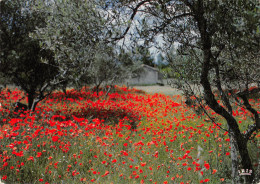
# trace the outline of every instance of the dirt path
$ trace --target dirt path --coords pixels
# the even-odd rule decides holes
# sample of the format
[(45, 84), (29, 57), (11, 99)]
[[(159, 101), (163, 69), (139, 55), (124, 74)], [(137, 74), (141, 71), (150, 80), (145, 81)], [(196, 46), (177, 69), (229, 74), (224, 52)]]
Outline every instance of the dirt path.
[(139, 89), (144, 91), (148, 93), (154, 94), (155, 93), (161, 93), (167, 95), (181, 95), (182, 93), (181, 91), (170, 87), (171, 86), (159, 86), (155, 85), (157, 86), (133, 86), (133, 88)]

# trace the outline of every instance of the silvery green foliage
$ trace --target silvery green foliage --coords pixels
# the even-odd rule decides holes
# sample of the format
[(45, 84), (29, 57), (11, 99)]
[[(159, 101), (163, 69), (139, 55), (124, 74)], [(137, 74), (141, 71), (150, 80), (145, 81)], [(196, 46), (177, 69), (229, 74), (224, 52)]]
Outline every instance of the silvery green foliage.
[[(236, 73), (240, 76), (232, 77), (244, 82), (245, 75), (252, 64), (257, 67), (251, 68), (251, 75), (248, 80), (255, 82), (259, 82), (259, 62), (255, 59), (259, 58), (259, 32), (257, 35), (257, 31), (259, 28), (259, 14), (256, 13), (258, 7), (254, 7), (256, 2), (254, 1), (207, 1), (203, 2), (204, 6), (203, 13), (206, 19), (207, 29), (208, 34), (212, 37), (211, 46), (213, 57), (217, 59), (221, 68), (224, 80), (228, 78), (229, 70), (236, 68)], [(178, 56), (192, 57), (198, 64), (202, 62), (203, 57), (199, 56), (203, 47), (199, 28), (197, 25), (194, 14), (194, 8), (201, 1), (183, 1), (159, 1), (146, 4), (146, 22), (153, 20), (153, 25), (146, 25), (143, 30), (144, 36), (147, 34), (151, 35), (162, 34), (164, 45), (163, 50), (169, 50), (173, 46), (174, 42), (178, 42)], [(196, 80), (198, 77), (194, 69), (195, 74), (192, 80)], [(215, 61), (212, 60), (212, 66)]]
[(75, 85), (90, 84), (109, 83), (118, 81), (120, 79), (124, 79), (123, 75), (127, 74), (131, 69), (130, 65), (126, 67), (123, 60), (119, 59), (118, 49), (115, 42), (120, 38), (116, 38), (122, 31), (114, 25), (121, 24), (121, 20), (115, 21), (118, 16), (112, 11), (110, 7), (107, 7), (105, 1), (96, 1), (92, 0), (86, 1), (83, 0), (77, 1), (62, 0), (54, 2), (38, 0), (38, 3), (34, 10), (38, 12), (44, 12), (48, 14), (46, 24), (46, 26), (42, 28), (38, 28), (32, 36), (42, 40), (42, 48), (49, 48), (55, 53), (55, 57), (60, 71), (60, 78), (68, 81), (72, 81)]
[(29, 37), (29, 34), (34, 31), (38, 27), (44, 27), (45, 23), (45, 15), (40, 12), (36, 12), (32, 10), (35, 1), (23, 0), (5, 0), (0, 2), (0, 50), (0, 76), (8, 80), (9, 83), (14, 84), (24, 90), (28, 95), (28, 107), (33, 110), (38, 102), (44, 98), (44, 92), (48, 91), (51, 82), (56, 76), (58, 72), (56, 66), (56, 64), (53, 58), (53, 53), (48, 49), (41, 49), (39, 41), (40, 40)]
[[(130, 32), (125, 36), (132, 36), (134, 40), (140, 38), (144, 41), (145, 45), (153, 45), (162, 50), (164, 53), (169, 51), (174, 45), (178, 45), (178, 50), (177, 54), (181, 59), (190, 57), (198, 68), (203, 59), (203, 42), (200, 30), (198, 26), (199, 13), (194, 10), (203, 3), (203, 8), (201, 15), (205, 18), (207, 27), (206, 31), (211, 38), (211, 51), (212, 55), (211, 66), (209, 77), (214, 87), (214, 77), (215, 73), (213, 65), (218, 65), (220, 70), (221, 78), (225, 87), (236, 88), (243, 91), (248, 82), (258, 84), (259, 82), (259, 40), (259, 4), (256, 0), (222, 1), (215, 0), (211, 1), (189, 0), (191, 1), (183, 0), (176, 1), (171, 0), (151, 1), (146, 0), (138, 1), (133, 1), (123, 0), (110, 2), (110, 6), (114, 8), (114, 11), (118, 10), (119, 14), (125, 13), (126, 15), (121, 17), (128, 17), (130, 28), (125, 28), (121, 23), (121, 29), (126, 30), (134, 30), (135, 35)], [(187, 81), (191, 82), (197, 80), (199, 71), (194, 71), (194, 75), (188, 75)], [(161, 44), (155, 41), (158, 36), (162, 39)], [(190, 70), (187, 64), (182, 70)], [(251, 67), (253, 64), (255, 67)]]
[(106, 45), (99, 45), (99, 52), (96, 52), (93, 57), (94, 58), (92, 63), (89, 69), (87, 74), (82, 76), (80, 80), (81, 80), (81, 82), (94, 85), (97, 89), (97, 91), (99, 87), (121, 83), (127, 78), (131, 75), (131, 73), (135, 72), (139, 69), (140, 65), (140, 62), (136, 61), (134, 61), (134, 56), (133, 58), (132, 54), (126, 52), (122, 49), (118, 49), (118, 50), (112, 47), (110, 47)]
[(46, 24), (45, 28), (38, 28), (33, 36), (42, 40), (42, 47), (51, 49), (55, 54), (55, 58), (58, 63), (62, 77), (71, 80), (79, 81), (81, 75), (86, 74), (94, 60), (95, 55), (99, 50), (99, 46), (105, 41), (104, 36), (105, 21), (102, 13), (98, 11), (93, 1), (75, 1), (62, 0), (58, 1), (54, 1), (49, 4), (42, 1), (38, 1), (39, 4), (35, 7), (36, 11), (43, 11), (48, 13)]

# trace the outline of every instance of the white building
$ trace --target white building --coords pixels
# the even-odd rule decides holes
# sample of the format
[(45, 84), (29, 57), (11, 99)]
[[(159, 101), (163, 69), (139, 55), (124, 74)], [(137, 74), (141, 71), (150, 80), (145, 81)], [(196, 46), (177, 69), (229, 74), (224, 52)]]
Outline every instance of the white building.
[(126, 80), (128, 86), (129, 85), (146, 85), (159, 84), (163, 84), (163, 74), (156, 68), (143, 64), (141, 72), (136, 75), (132, 76), (131, 78)]

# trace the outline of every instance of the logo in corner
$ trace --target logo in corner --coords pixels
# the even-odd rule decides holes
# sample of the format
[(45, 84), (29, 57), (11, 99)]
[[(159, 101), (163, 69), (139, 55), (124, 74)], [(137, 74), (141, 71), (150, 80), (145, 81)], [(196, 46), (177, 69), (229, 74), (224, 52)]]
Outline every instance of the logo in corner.
[(239, 175), (251, 175), (252, 174), (252, 170), (250, 169), (251, 170), (247, 169), (240, 169), (242, 170), (238, 170)]

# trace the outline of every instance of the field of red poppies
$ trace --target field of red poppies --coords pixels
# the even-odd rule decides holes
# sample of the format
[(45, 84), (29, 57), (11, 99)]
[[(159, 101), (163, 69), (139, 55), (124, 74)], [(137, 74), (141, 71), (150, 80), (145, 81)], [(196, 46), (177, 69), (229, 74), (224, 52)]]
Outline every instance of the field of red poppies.
[[(183, 104), (181, 96), (168, 96), (161, 94), (150, 95), (136, 89), (130, 90), (123, 87), (116, 87), (116, 91), (106, 96), (104, 91), (97, 94), (85, 88), (80, 91), (74, 90), (68, 91), (67, 95), (58, 91), (54, 93), (38, 105), (35, 113), (25, 112), (15, 112), (11, 104), (25, 95), (20, 91), (4, 89), (0, 95), (1, 108), (0, 113), (0, 175), (3, 182), (18, 183), (156, 183), (179, 183), (183, 184), (190, 183), (230, 183), (231, 167), (230, 150), (227, 132), (219, 128), (218, 124), (226, 129), (225, 122), (219, 117), (215, 117), (218, 125), (213, 124), (202, 115), (196, 115), (193, 111)], [(249, 112), (242, 108), (237, 108), (234, 113), (243, 131), (253, 119)], [(259, 155), (257, 142), (260, 136), (256, 135), (248, 144), (254, 165), (256, 168)], [(250, 103), (259, 110), (260, 99), (251, 99)]]

